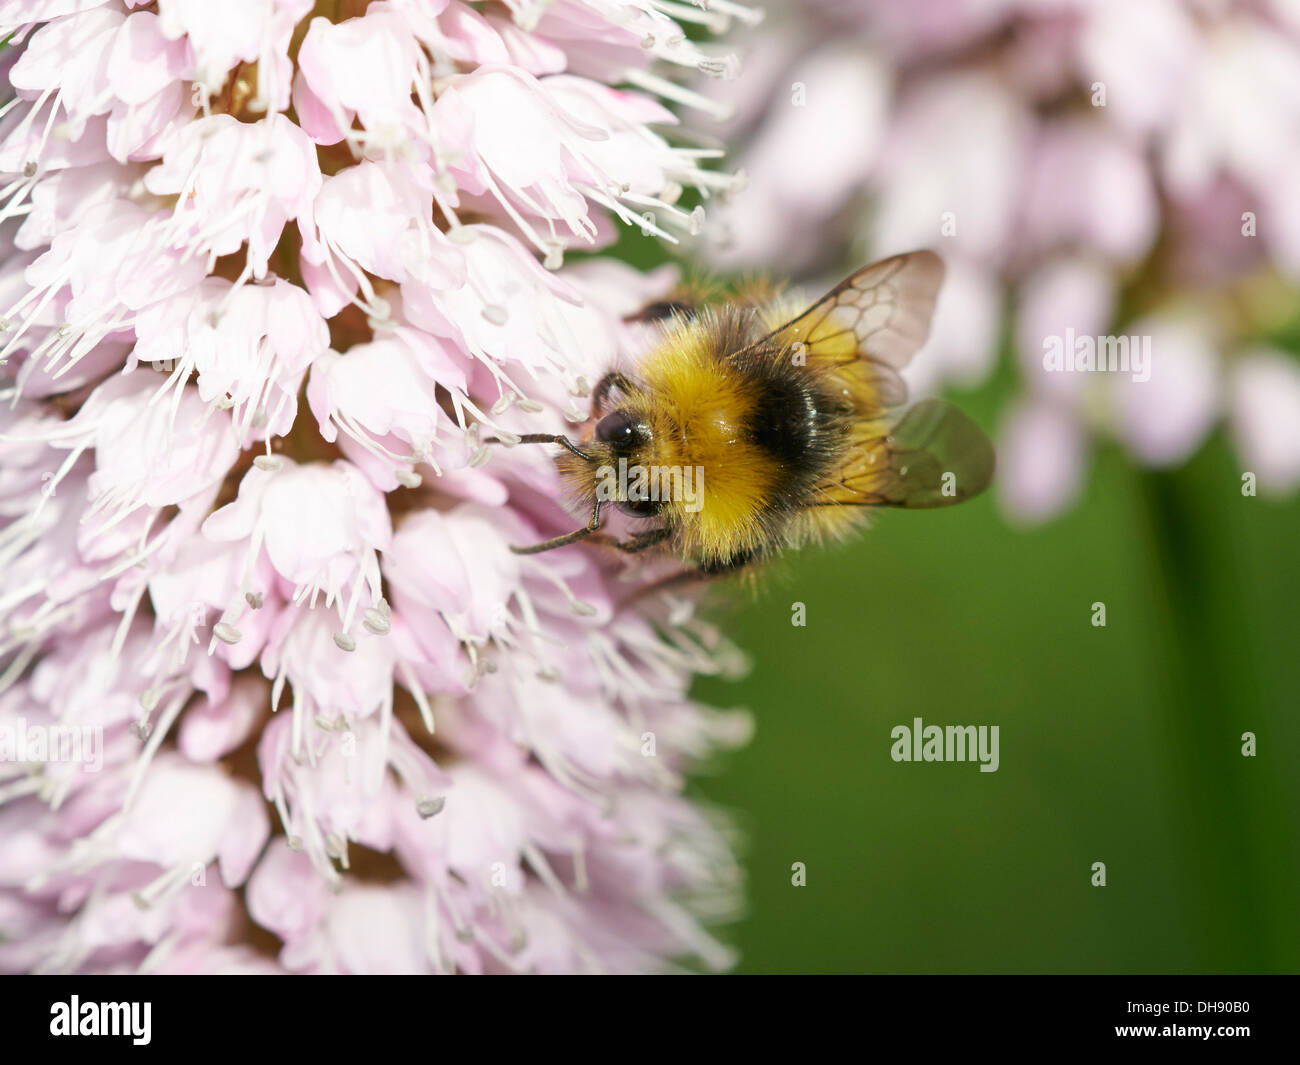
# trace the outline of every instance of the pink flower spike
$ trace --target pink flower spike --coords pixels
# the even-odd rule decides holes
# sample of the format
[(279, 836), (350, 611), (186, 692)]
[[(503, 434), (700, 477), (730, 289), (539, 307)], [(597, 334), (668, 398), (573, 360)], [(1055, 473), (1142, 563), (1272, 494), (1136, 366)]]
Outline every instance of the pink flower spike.
[(299, 465), (276, 456), (245, 474), (236, 500), (212, 514), (203, 525), (204, 534), (216, 541), (241, 541), (246, 545), (250, 564), (264, 548), (272, 565), (291, 587), (293, 601), (313, 604), (322, 591), (328, 607), (339, 601), (342, 621), (341, 635), (346, 635), (359, 609), (377, 605), (381, 599), (376, 549), (387, 550), (391, 535), (390, 519), (382, 497), (356, 468), (347, 463)]
[[(395, 475), (389, 489), (401, 483), (414, 488), (420, 479), (413, 467), (428, 461), (440, 475), (435, 446), (447, 428), (447, 420), (436, 402), (435, 391), (437, 384), (464, 393), (465, 377), (454, 363), (439, 354), (440, 345), (431, 338), (425, 343), (425, 360), (440, 364), (441, 380), (426, 374), (421, 361), (406, 341), (396, 336), (351, 348), (346, 358), (329, 352), (314, 365), (306, 396), (325, 440), (334, 441), (340, 428), (372, 454)], [(397, 454), (379, 441), (393, 434), (410, 446), (406, 454)]]
[(282, 111), (289, 103), (289, 84), (292, 72), (287, 53), (295, 25), (311, 10), (313, 0), (229, 0), (218, 5), (202, 0), (159, 0), (160, 29), (171, 40), (185, 39), (194, 56), (194, 80), (210, 99), (222, 88), (228, 73), (240, 62), (257, 64), (258, 77), (252, 107), (259, 112)]
[(253, 124), (240, 123), (225, 114), (192, 121), (171, 140), (160, 165), (150, 170), (144, 181), (150, 193), (176, 196), (179, 200), (167, 227), (171, 244), (188, 255), (222, 256), (234, 253), (247, 241), (248, 253), (244, 275), (259, 279), (266, 275), (268, 260), (288, 220), (310, 221), (313, 201), (322, 184), (313, 144), (286, 117), (276, 114)]
[[(183, 380), (196, 371), (199, 397), (205, 401), (230, 411), (241, 446), (268, 435), (279, 436), (288, 433), (296, 417), (298, 394), (309, 365), (328, 350), (328, 331), (305, 291), (278, 279), (269, 285), (235, 286), (214, 277), (192, 292), (155, 304), (141, 313), (136, 324), (137, 343), (132, 356), (133, 363), (145, 362), (168, 369), (173, 380)], [(187, 353), (178, 360), (172, 356), (177, 351)]]
[[(570, 76), (539, 81), (512, 67), (493, 67), (468, 75), (439, 97), (434, 109), (437, 120), (456, 133), (449, 168), (467, 190), (488, 192), (535, 247), (544, 252), (563, 242), (553, 223), (562, 223), (568, 234), (591, 244), (597, 232), (587, 201), (606, 207), (624, 221), (675, 241), (662, 226), (671, 223), (684, 232), (698, 224), (662, 195), (677, 179), (728, 186), (732, 180), (717, 174), (706, 177), (685, 154), (639, 126), (628, 110), (636, 102)], [(540, 234), (530, 218), (545, 222), (547, 235)]]
[[(653, 97), (722, 109), (654, 69), (660, 60), (718, 76), (727, 72), (658, 8), (567, 0), (484, 15), (461, 0), (400, 0), (330, 5), (304, 0), (0, 0), (0, 66), (12, 89), (0, 115), (0, 338), (0, 727), (66, 728), (96, 736), (82, 758), (36, 757), (13, 772), (0, 764), (0, 971), (87, 973), (597, 972), (662, 970), (687, 953), (716, 968), (733, 960), (701, 927), (734, 914), (739, 879), (729, 847), (679, 795), (693, 761), (744, 741), (745, 729), (689, 702), (691, 674), (732, 669), (736, 652), (680, 600), (638, 595), (605, 552), (580, 549), (529, 557), (510, 550), (572, 523), (548, 448), (500, 446), (583, 419), (598, 375), (641, 351), (656, 331), (636, 314), (675, 284), (673, 268), (647, 274), (599, 257), (565, 267), (568, 245), (606, 246), (622, 221), (656, 233), (695, 231), (702, 215), (675, 206), (692, 185), (706, 196), (734, 185), (708, 163), (720, 150), (679, 147), (655, 130), (678, 119)], [(725, 0), (714, 14), (668, 5), (712, 26), (746, 8)], [(642, 726), (659, 736), (655, 759), (641, 753)]]

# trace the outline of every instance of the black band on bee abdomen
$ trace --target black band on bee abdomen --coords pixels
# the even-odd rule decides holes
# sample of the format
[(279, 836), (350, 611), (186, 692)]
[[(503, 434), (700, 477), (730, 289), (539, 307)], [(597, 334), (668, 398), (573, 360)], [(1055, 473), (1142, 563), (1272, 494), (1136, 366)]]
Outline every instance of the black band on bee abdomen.
[(840, 446), (842, 431), (841, 419), (826, 401), (814, 378), (770, 363), (757, 386), (756, 402), (749, 421), (749, 439), (778, 464), (780, 471), (779, 496), (791, 504), (814, 484), (832, 464)]
[(815, 447), (820, 430), (817, 398), (809, 382), (788, 375), (761, 382), (749, 427), (751, 441), (784, 464), (798, 464)]

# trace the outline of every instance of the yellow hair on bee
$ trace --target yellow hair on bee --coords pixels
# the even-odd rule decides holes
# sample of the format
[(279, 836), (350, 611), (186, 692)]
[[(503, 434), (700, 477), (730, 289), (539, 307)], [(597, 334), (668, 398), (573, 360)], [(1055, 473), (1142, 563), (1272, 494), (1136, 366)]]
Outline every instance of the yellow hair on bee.
[(726, 326), (710, 313), (691, 321), (678, 323), (638, 367), (638, 376), (645, 389), (630, 396), (624, 408), (643, 418), (652, 430), (652, 443), (637, 459), (662, 471), (680, 469), (702, 479), (702, 495), (697, 509), (678, 497), (664, 503), (664, 515), (679, 531), (681, 552), (692, 561), (707, 564), (761, 549), (766, 540), (761, 504), (769, 498), (780, 472), (773, 459), (747, 439), (746, 431), (756, 400), (745, 379), (718, 356), (717, 332)]
[(842, 541), (871, 523), (872, 514), (868, 509), (836, 506), (807, 507), (796, 515), (790, 526), (786, 546), (797, 548), (812, 544), (818, 545)]

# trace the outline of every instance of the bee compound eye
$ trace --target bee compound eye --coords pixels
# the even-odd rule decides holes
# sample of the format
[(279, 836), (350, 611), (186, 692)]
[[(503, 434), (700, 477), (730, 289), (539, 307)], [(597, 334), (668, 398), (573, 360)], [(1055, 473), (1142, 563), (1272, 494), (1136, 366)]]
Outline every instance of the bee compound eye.
[(616, 501), (615, 506), (621, 512), (631, 517), (646, 518), (656, 516), (660, 511), (660, 503), (647, 497), (643, 498), (639, 493), (630, 492), (628, 498)]
[(597, 439), (612, 446), (616, 450), (630, 450), (639, 441), (639, 434), (633, 421), (622, 411), (615, 411), (603, 417), (598, 423), (595, 432)]

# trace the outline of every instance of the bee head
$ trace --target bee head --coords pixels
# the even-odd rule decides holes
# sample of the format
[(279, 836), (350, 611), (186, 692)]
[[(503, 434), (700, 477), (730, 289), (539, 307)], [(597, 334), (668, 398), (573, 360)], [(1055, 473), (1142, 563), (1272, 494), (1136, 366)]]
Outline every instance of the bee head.
[[(614, 464), (623, 458), (629, 467), (634, 466), (638, 452), (644, 452), (652, 442), (652, 431), (646, 421), (625, 410), (618, 409), (604, 415), (595, 427), (594, 437)], [(620, 490), (614, 505), (623, 513), (636, 517), (653, 517), (659, 510), (659, 501), (642, 497), (641, 485), (633, 480)]]

